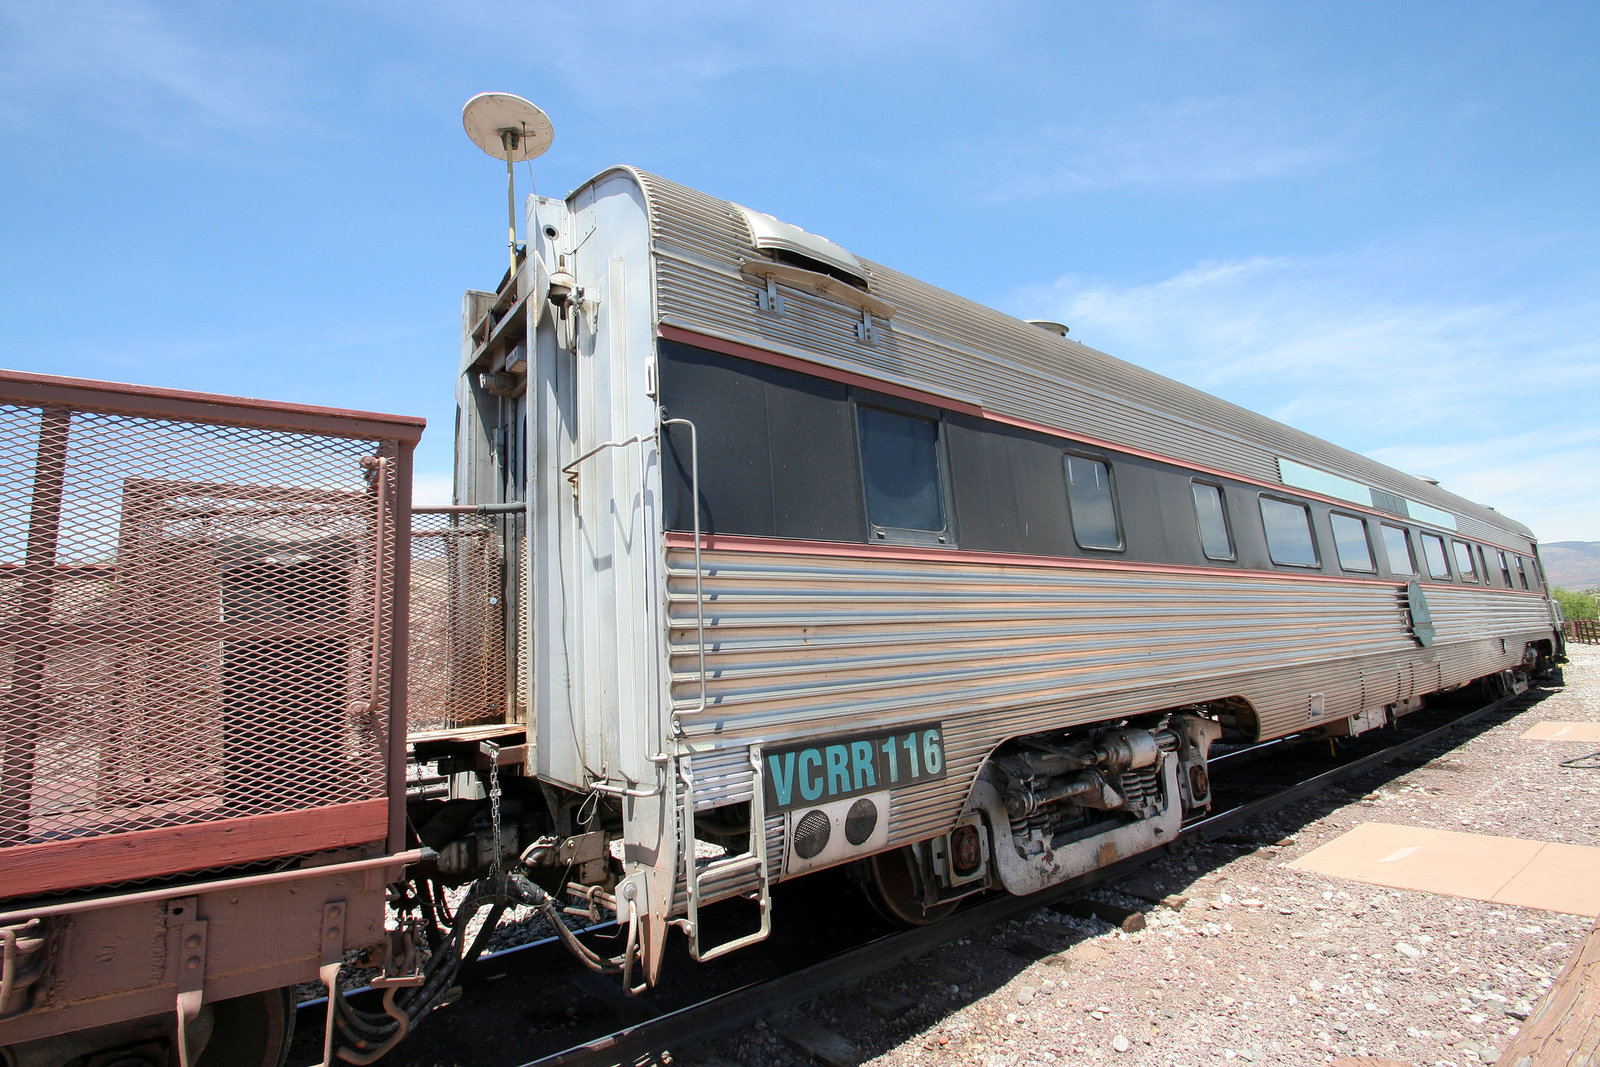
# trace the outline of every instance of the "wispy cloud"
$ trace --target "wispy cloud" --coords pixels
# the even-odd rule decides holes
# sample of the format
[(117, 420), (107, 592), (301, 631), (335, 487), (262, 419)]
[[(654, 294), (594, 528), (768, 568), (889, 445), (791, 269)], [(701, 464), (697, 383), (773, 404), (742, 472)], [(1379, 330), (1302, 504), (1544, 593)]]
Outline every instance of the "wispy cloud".
[(1498, 507), (1550, 539), (1600, 538), (1600, 467), (1591, 460), (1598, 439), (1593, 415), (1600, 403), (1600, 301), (1536, 306), (1510, 301), (1401, 298), (1388, 291), (1382, 253), (1371, 251), (1319, 258), (1261, 258), (1202, 264), (1165, 279), (1126, 287), (1074, 276), (1022, 291), (1007, 303), (1016, 311), (1067, 321), (1079, 340), (1411, 472), (1437, 477), (1450, 490)]
[(1107, 188), (1185, 188), (1244, 183), (1309, 174), (1362, 153), (1353, 118), (1345, 116), (1342, 133), (1322, 129), (1315, 135), (1285, 114), (1277, 114), (1261, 99), (1222, 96), (1154, 102), (1069, 123), (1027, 127), (1005, 122), (988, 137), (958, 145), (955, 152), (967, 160), (967, 169), (984, 196), (995, 201), (1013, 201)]
[(86, 158), (107, 149), (106, 134), (127, 131), (164, 146), (215, 147), (215, 138), (255, 134), (283, 125), (286, 115), (279, 96), (293, 83), (292, 61), (259, 53), (236, 34), (224, 45), (204, 37), (194, 27), (202, 21), (176, 19), (170, 11), (144, 3), (95, 0), (56, 0), (50, 3), (0, 4), (0, 125), (14, 132), (38, 132), (81, 141)]
[(1424, 443), (1376, 448), (1368, 452), (1374, 459), (1401, 469), (1426, 472), (1454, 492), (1487, 503), (1530, 525), (1543, 540), (1600, 540), (1600, 466), (1593, 461), (1600, 448), (1600, 429), (1588, 428), (1563, 420), (1561, 425), (1516, 434), (1433, 444)]
[(644, 119), (676, 125), (678, 112), (688, 108), (701, 123), (712, 123), (732, 101), (768, 101), (775, 123), (785, 123), (787, 108), (804, 105), (803, 93), (836, 108), (837, 90), (862, 82), (864, 75), (908, 68), (937, 54), (955, 61), (977, 41), (999, 33), (992, 11), (953, 0), (924, 0), (914, 6), (889, 0), (816, 0), (801, 4), (774, 4), (764, 0), (710, 0), (694, 4), (662, 4), (653, 0), (625, 0), (585, 6), (577, 18), (552, 5), (525, 20), (529, 33), (507, 33), (508, 8), (497, 0), (464, 0), (449, 6), (384, 2), (368, 3), (374, 17), (437, 41), (460, 42), (479, 51), (488, 71), (524, 68), (531, 82), (557, 87), (611, 125)]

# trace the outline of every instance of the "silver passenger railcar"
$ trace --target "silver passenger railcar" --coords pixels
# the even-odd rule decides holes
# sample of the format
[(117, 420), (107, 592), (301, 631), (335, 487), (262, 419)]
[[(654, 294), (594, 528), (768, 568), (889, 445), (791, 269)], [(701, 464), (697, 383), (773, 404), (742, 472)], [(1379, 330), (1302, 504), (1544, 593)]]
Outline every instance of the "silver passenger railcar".
[[(527, 255), (496, 291), (466, 295), (456, 485), (460, 505), (525, 501), (525, 535), (518, 540), (526, 774), (570, 800), (544, 829), (548, 858), (579, 833), (615, 844), (618, 915), (636, 921), (644, 974), (654, 977), (669, 927), (683, 928), (698, 959), (759, 939), (769, 926), (769, 885), (820, 867), (858, 861), (874, 902), (902, 921), (930, 921), (981, 888), (1031, 892), (1172, 838), (1184, 817), (1208, 807), (1207, 748), (1224, 731), (1247, 739), (1360, 733), (1421, 706), (1424, 697), (1489, 677), (1510, 688), (1560, 649), (1531, 531), (1493, 510), (1070, 340), (1061, 329), (1022, 322), (871, 262), (818, 235), (632, 168), (614, 168), (562, 199), (529, 200)], [(759, 926), (727, 945), (702, 944), (698, 908), (737, 895), (760, 902)]]

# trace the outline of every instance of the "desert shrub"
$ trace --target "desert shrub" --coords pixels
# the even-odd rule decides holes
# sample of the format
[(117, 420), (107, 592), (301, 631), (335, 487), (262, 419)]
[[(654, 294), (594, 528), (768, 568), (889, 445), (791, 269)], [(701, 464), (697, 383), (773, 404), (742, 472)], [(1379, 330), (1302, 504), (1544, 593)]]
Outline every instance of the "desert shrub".
[(1569, 620), (1578, 620), (1582, 619), (1593, 620), (1600, 616), (1600, 602), (1593, 594), (1568, 590), (1553, 585), (1550, 590), (1552, 596), (1560, 605), (1565, 618)]

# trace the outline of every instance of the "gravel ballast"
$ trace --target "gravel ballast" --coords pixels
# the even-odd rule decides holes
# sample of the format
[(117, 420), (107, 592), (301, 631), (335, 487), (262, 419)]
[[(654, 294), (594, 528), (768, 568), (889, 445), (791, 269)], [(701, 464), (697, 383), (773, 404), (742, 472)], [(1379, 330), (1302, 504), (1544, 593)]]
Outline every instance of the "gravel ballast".
[[(797, 1011), (690, 1052), (687, 1063), (788, 1064), (856, 1062), (888, 1067), (950, 1063), (994, 1067), (1081, 1062), (1176, 1065), (1225, 1063), (1315, 1064), (1364, 1055), (1435, 1067), (1496, 1062), (1595, 919), (1339, 880), (1285, 865), (1365, 822), (1381, 822), (1600, 847), (1600, 770), (1561, 768), (1561, 762), (1594, 750), (1593, 742), (1522, 740), (1519, 735), (1536, 721), (1600, 721), (1600, 648), (1573, 646), (1564, 683), (1519, 713), (1468, 726), (1403, 766), (1378, 769), (1348, 788), (1301, 802), (1242, 828), (1224, 842), (1184, 845), (1126, 882), (1096, 892), (1097, 898), (1145, 911), (1143, 928), (1130, 931), (1049, 907), (812, 1002)], [(856, 1052), (819, 1050), (804, 1037), (819, 1030), (844, 1039)]]

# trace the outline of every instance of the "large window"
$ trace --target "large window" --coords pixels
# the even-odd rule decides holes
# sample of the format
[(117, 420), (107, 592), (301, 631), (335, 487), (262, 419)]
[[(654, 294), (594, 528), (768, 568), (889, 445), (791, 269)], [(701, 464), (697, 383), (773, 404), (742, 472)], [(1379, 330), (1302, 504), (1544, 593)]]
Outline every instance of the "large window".
[(1412, 547), (1408, 529), (1381, 523), (1381, 531), (1391, 573), (1396, 577), (1410, 578), (1416, 574), (1416, 562)]
[(1312, 530), (1309, 509), (1304, 505), (1264, 496), (1259, 499), (1270, 559), (1276, 564), (1303, 567), (1318, 567), (1320, 561)]
[(1375, 568), (1365, 520), (1357, 516), (1334, 512), (1330, 516), (1337, 556), (1341, 567), (1346, 571), (1373, 572)]
[(1421, 535), (1429, 576), (1437, 580), (1449, 580), (1450, 572), (1445, 553), (1443, 539), (1436, 534), (1425, 533)]
[(1453, 541), (1452, 545), (1460, 579), (1466, 582), (1477, 582), (1476, 567), (1471, 546), (1463, 541)]
[(1117, 518), (1110, 469), (1104, 461), (1068, 453), (1065, 458), (1069, 508), (1076, 542), (1083, 549), (1120, 550), (1123, 546)]
[(939, 452), (939, 425), (936, 420), (868, 406), (858, 406), (857, 415), (863, 480), (868, 518), (874, 539), (906, 541), (949, 542)]
[(1202, 548), (1205, 556), (1214, 560), (1231, 560), (1236, 557), (1225, 513), (1222, 489), (1214, 484), (1196, 481), (1191, 484)]

